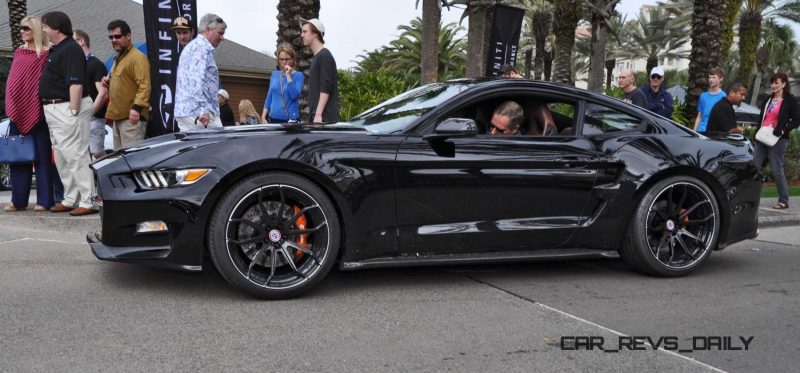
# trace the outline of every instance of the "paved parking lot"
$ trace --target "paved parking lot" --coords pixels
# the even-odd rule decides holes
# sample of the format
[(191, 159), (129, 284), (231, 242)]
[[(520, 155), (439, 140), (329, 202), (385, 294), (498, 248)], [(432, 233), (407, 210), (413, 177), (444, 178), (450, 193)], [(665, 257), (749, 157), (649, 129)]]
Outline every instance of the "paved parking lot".
[[(322, 285), (302, 298), (288, 301), (260, 302), (231, 289), (214, 271), (193, 274), (96, 261), (78, 230), (97, 220), (47, 216), (46, 220), (27, 213), (0, 218), (0, 343), (0, 371), (25, 371), (262, 370), (281, 371), (456, 370), (559, 371), (563, 370), (776, 371), (791, 371), (796, 367), (799, 274), (796, 268), (800, 238), (796, 227), (763, 229), (760, 240), (747, 241), (713, 254), (705, 266), (689, 277), (662, 280), (640, 275), (615, 260), (334, 272)], [(746, 337), (754, 337), (747, 351), (701, 351), (678, 353), (648, 347), (641, 351), (561, 350), (561, 338), (571, 336), (604, 337), (606, 350), (630, 336), (677, 338), (681, 348), (692, 347), (692, 337), (717, 336)], [(581, 347), (567, 340), (567, 348)]]

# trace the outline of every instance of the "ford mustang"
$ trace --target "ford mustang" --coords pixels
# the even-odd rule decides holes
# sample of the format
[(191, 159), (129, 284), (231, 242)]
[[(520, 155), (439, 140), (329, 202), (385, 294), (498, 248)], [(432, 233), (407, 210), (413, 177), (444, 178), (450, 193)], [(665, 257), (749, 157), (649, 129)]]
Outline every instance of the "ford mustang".
[[(706, 261), (712, 252), (757, 235), (757, 215), (761, 184), (750, 141), (739, 135), (700, 135), (672, 121), (612, 98), (563, 85), (515, 79), (495, 80), (458, 80), (421, 86), (389, 100), (344, 123), (321, 125), (260, 125), (172, 134), (146, 140), (93, 163), (103, 230), (86, 235), (92, 251), (101, 260), (157, 265), (196, 272), (212, 265), (232, 285), (259, 298), (276, 299), (296, 296), (316, 286), (336, 265), (341, 271), (380, 267), (490, 263), (577, 258), (619, 258), (644, 274), (668, 277), (688, 274)], [(493, 110), (505, 101), (516, 101), (525, 113), (518, 136), (493, 136), (489, 132)]]

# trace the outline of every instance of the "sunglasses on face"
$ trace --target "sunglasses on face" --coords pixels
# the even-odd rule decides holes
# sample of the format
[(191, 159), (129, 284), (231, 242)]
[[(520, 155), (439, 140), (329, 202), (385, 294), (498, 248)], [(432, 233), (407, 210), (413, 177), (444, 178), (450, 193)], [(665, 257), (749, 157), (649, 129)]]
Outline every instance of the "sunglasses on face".
[(492, 131), (496, 131), (504, 134), (510, 131), (510, 128), (508, 128), (504, 129), (494, 125), (495, 124), (490, 124), (490, 132)]
[(121, 39), (121, 38), (126, 35), (120, 34), (110, 34), (112, 35), (108, 35), (109, 40), (117, 40)]
[(663, 76), (655, 74), (654, 74), (649, 77), (652, 79), (662, 79), (663, 77)]
[(19, 29), (22, 31), (26, 31), (26, 32), (31, 30), (31, 28), (29, 26), (21, 25), (20, 24)]

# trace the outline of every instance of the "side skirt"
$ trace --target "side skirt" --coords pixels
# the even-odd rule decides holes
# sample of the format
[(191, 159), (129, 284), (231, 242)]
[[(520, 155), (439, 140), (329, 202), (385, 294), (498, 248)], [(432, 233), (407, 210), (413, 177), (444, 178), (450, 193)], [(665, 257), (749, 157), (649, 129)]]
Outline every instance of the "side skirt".
[(412, 257), (408, 256), (385, 258), (378, 258), (355, 262), (341, 262), (339, 266), (340, 270), (355, 270), (373, 268), (427, 266), (450, 265), (487, 264), (535, 261), (550, 261), (574, 259), (599, 258), (619, 258), (618, 251), (604, 251), (585, 249), (551, 249), (544, 250), (517, 252), (492, 252), (476, 254), (454, 255), (439, 255)]

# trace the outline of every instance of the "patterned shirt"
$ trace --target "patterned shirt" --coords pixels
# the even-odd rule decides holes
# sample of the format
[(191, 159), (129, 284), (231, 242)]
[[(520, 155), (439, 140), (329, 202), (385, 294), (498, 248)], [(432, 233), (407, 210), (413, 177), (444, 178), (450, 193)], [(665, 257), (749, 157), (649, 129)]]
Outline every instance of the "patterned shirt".
[(174, 113), (175, 117), (199, 116), (204, 113), (213, 113), (219, 117), (219, 105), (217, 97), (217, 92), (220, 86), (219, 81), (218, 69), (213, 56), (214, 47), (210, 43), (203, 35), (198, 35), (195, 39), (188, 43), (180, 55), (177, 71)]

